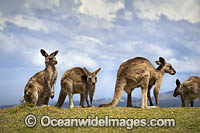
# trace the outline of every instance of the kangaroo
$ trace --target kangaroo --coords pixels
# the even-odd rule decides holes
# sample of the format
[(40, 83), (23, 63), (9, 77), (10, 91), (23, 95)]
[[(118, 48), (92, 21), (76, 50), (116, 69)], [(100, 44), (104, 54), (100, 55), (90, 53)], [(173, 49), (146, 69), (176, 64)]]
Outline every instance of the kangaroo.
[(119, 101), (123, 91), (124, 89), (127, 94), (127, 106), (132, 106), (131, 93), (134, 89), (135, 88), (141, 87), (142, 91), (142, 108), (146, 108), (147, 106), (147, 93), (149, 99), (150, 93), (148, 93), (153, 85), (155, 85), (154, 91), (155, 101), (156, 99), (156, 104), (158, 107), (158, 97), (159, 91), (164, 73), (168, 73), (172, 75), (174, 75), (176, 72), (172, 66), (171, 64), (166, 63), (165, 59), (161, 57), (158, 59), (160, 60), (155, 62), (160, 66), (156, 69), (147, 59), (140, 57), (135, 57), (137, 58), (130, 59), (127, 61), (121, 64), (118, 70), (116, 84), (114, 96), (112, 100), (109, 104), (103, 104), (99, 106), (102, 107), (109, 107), (109, 106), (113, 107), (117, 105)]
[[(58, 101), (56, 105), (54, 106), (58, 107), (61, 107), (63, 104), (67, 95), (69, 95), (69, 104), (70, 108), (73, 108), (74, 106), (72, 99), (72, 95), (77, 93), (81, 95), (80, 106), (84, 107), (84, 100), (86, 100), (88, 107), (92, 105), (93, 97), (95, 91), (97, 79), (96, 74), (102, 69), (100, 68), (96, 70), (96, 71), (92, 73), (88, 71), (85, 67), (83, 68), (78, 67), (74, 67), (74, 68), (67, 70), (63, 75), (61, 81), (61, 90), (60, 92)], [(90, 103), (89, 105), (88, 98), (88, 92), (89, 94), (90, 99)]]
[(181, 84), (179, 80), (177, 78), (176, 83), (177, 87), (175, 88), (173, 96), (175, 97), (179, 95), (181, 96), (182, 106), (183, 107), (189, 107), (189, 105), (190, 103), (192, 108), (193, 106), (193, 102), (196, 98), (200, 98), (200, 77), (195, 76), (191, 76), (190, 78), (189, 76), (189, 79), (185, 81)]
[(41, 54), (45, 57), (45, 64), (46, 66), (44, 70), (37, 73), (35, 75), (31, 77), (25, 87), (24, 92), (24, 98), (25, 102), (27, 102), (40, 106), (41, 104), (48, 105), (50, 96), (53, 100), (54, 97), (55, 85), (57, 77), (58, 72), (55, 66), (57, 63), (56, 56), (58, 52), (58, 50), (54, 52), (49, 55), (45, 52), (46, 51), (42, 49), (40, 50)]
[[(153, 107), (153, 104), (151, 98), (150, 91), (153, 85), (156, 85), (154, 84), (152, 85), (149, 85), (148, 88), (147, 96), (151, 107), (152, 105)], [(132, 98), (131, 94), (133, 93), (131, 93), (127, 95), (127, 107), (132, 107)], [(159, 69), (159, 65), (160, 66), (159, 62), (156, 62), (157, 65), (158, 63), (158, 67), (155, 69)], [(136, 107), (137, 109), (137, 106)]]

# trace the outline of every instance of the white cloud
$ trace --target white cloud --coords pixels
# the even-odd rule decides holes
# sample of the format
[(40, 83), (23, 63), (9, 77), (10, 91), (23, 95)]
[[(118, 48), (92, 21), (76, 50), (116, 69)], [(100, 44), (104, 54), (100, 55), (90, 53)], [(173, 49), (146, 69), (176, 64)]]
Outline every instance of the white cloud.
[(124, 19), (130, 21), (132, 18), (132, 12), (128, 11), (125, 11), (125, 13), (123, 17)]
[(3, 31), (5, 26), (4, 22), (5, 24), (5, 17), (4, 19), (3, 14), (0, 10), (0, 31)]
[(101, 29), (101, 28), (105, 29), (109, 29), (114, 27), (114, 24), (108, 21), (106, 21), (102, 19), (98, 19), (95, 17), (90, 16), (86, 15), (81, 15), (79, 16), (78, 16), (80, 23), (81, 27), (86, 28), (89, 30)]
[(199, 68), (200, 64), (200, 63), (199, 59), (195, 58), (185, 57), (187, 56), (183, 57), (183, 59), (181, 59), (171, 58), (169, 61), (174, 67), (177, 71), (178, 72), (200, 72)]
[(156, 57), (157, 60), (157, 57), (161, 56), (166, 58), (168, 57), (172, 57), (174, 55), (174, 51), (168, 47), (167, 46), (163, 46), (158, 44), (153, 44), (140, 41), (131, 41), (125, 44), (122, 44), (118, 47), (121, 52), (122, 50), (126, 52), (127, 54), (127, 55), (135, 53), (134, 54), (134, 55), (148, 57)]
[(9, 53), (15, 51), (16, 47), (15, 43), (16, 41), (14, 37), (15, 36), (10, 35), (8, 36), (4, 34), (3, 35), (0, 31), (0, 45), (1, 43), (0, 48), (1, 48), (0, 51), (7, 53)]
[(99, 57), (103, 54), (101, 53), (102, 51), (106, 46), (101, 40), (95, 37), (91, 36), (83, 35), (79, 35), (81, 36), (72, 37), (71, 41), (69, 43), (68, 41), (67, 50), (73, 50), (77, 51), (81, 53), (87, 53), (87, 55), (94, 57), (100, 58)]
[[(11, 54), (9, 53), (21, 55), (28, 62), (29, 62), (35, 66), (39, 67), (43, 67), (44, 65), (44, 57), (41, 55), (40, 50), (42, 48), (49, 54), (54, 51), (57, 50), (62, 51), (64, 48), (56, 41), (51, 39), (47, 40), (44, 40), (28, 36), (22, 35), (15, 36), (11, 34), (11, 35), (2, 34), (0, 31), (0, 50), (2, 53)], [(59, 53), (60, 55), (60, 52)]]
[(35, 17), (31, 16), (18, 15), (14, 17), (14, 19), (7, 20), (15, 24), (20, 27), (25, 27), (29, 29), (38, 31), (42, 30), (46, 32), (48, 32), (48, 29), (43, 22), (39, 19)]
[(30, 8), (43, 9), (49, 9), (53, 11), (56, 11), (56, 8), (60, 6), (60, 0), (49, 0), (51, 1), (47, 0), (29, 0), (24, 3), (24, 4), (26, 8)]
[(96, 38), (88, 36), (83, 35), (83, 36), (76, 37), (76, 40), (78, 40), (82, 42), (94, 42), (94, 43), (99, 45), (103, 45), (103, 43), (99, 40)]
[(95, 60), (94, 60), (86, 54), (80, 53), (81, 52), (68, 51), (67, 54), (63, 55), (59, 54), (58, 56), (59, 64), (59, 68), (60, 66), (61, 70), (65, 70), (73, 67), (79, 67), (83, 66), (91, 68), (96, 69), (97, 65), (98, 66)]
[(30, 30), (41, 31), (48, 32), (48, 28), (46, 27), (44, 22), (41, 20), (33, 16), (29, 16), (20, 14), (12, 17), (7, 17), (0, 14), (0, 28), (3, 30), (5, 26), (5, 23), (8, 22), (12, 23), (20, 27), (24, 27), (30, 29)]
[(122, 1), (108, 2), (110, 1), (100, 0), (80, 0), (82, 4), (79, 8), (80, 13), (95, 17), (100, 19), (104, 19), (108, 21), (112, 21), (116, 16), (116, 13), (119, 9), (124, 8), (124, 5)]
[(121, 11), (118, 15), (118, 17), (126, 21), (128, 21), (132, 20), (132, 11), (125, 10), (121, 10)]
[[(8, 11), (4, 9), (0, 9), (0, 31), (3, 31), (5, 27), (6, 22), (9, 22), (14, 24), (20, 27), (28, 28), (29, 30), (40, 31), (49, 32), (50, 30), (53, 31), (57, 31), (64, 28), (63, 27), (62, 24), (55, 20), (60, 19), (61, 19), (63, 14), (65, 13), (66, 14), (62, 9), (58, 10), (60, 6), (60, 0), (50, 0), (52, 1), (46, 0), (30, 0), (26, 1), (21, 1), (15, 5), (18, 6), (13, 8), (12, 7), (12, 11), (9, 7)], [(49, 17), (47, 13), (51, 13), (51, 11), (55, 13), (56, 15), (55, 17), (50, 19), (49, 21), (48, 17)], [(46, 15), (44, 16), (40, 15), (39, 13), (43, 11), (45, 11)]]
[(4, 30), (4, 27), (1, 23), (0, 26), (0, 32)]
[(138, 17), (146, 19), (157, 20), (159, 19), (161, 15), (165, 15), (166, 16), (171, 20), (180, 21), (178, 20), (183, 20), (183, 19), (193, 23), (197, 23), (200, 22), (200, 13), (199, 15), (200, 9), (200, 4), (198, 0), (169, 0), (165, 1), (149, 0), (135, 0), (134, 3), (134, 8), (137, 10), (135, 10)]
[(145, 51), (149, 51), (149, 53), (157, 55), (159, 58), (159, 56), (168, 57), (173, 56), (173, 50), (167, 47), (163, 47), (159, 45), (149, 44), (151, 45), (144, 46), (145, 50)]
[(188, 42), (183, 42), (184, 46), (188, 49), (190, 49), (192, 53), (196, 52), (199, 56), (200, 54), (200, 41), (192, 41)]

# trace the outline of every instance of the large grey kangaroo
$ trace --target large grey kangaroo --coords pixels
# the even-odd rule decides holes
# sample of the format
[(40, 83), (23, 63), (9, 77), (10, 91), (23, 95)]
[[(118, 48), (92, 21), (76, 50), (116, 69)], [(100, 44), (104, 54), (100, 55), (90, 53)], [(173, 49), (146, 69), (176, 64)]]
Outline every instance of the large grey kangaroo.
[(176, 83), (177, 87), (175, 88), (173, 96), (175, 97), (179, 95), (181, 96), (182, 107), (189, 107), (189, 105), (190, 103), (192, 108), (193, 106), (193, 102), (196, 98), (200, 98), (200, 77), (195, 76), (191, 76), (190, 78), (189, 76), (189, 79), (185, 81), (181, 84), (179, 80), (177, 78)]
[[(80, 105), (83, 107), (84, 107), (84, 100), (86, 100), (88, 106), (90, 106), (92, 105), (93, 97), (95, 90), (96, 83), (97, 81), (97, 76), (96, 78), (97, 73), (102, 69), (100, 68), (96, 70), (96, 71), (92, 73), (90, 72), (85, 68), (76, 67), (66, 71), (63, 75), (61, 81), (61, 90), (60, 92), (58, 101), (56, 105), (54, 106), (59, 107), (61, 107), (63, 104), (67, 95), (69, 95), (69, 107), (71, 108), (75, 107), (74, 106), (72, 99), (72, 95), (77, 93), (81, 95)], [(90, 103), (89, 105), (88, 98), (88, 92), (89, 94), (90, 99)]]
[(118, 70), (116, 84), (114, 96), (112, 100), (109, 104), (103, 104), (99, 106), (102, 107), (109, 107), (109, 106), (113, 107), (117, 105), (119, 101), (123, 91), (124, 89), (127, 94), (127, 106), (132, 106), (131, 93), (134, 89), (135, 88), (141, 87), (142, 91), (142, 108), (146, 108), (147, 106), (147, 95), (149, 99), (150, 101), (150, 90), (153, 85), (155, 85), (154, 92), (155, 99), (156, 103), (156, 106), (158, 106), (158, 96), (160, 87), (162, 82), (162, 78), (164, 74), (164, 73), (168, 73), (172, 75), (174, 75), (176, 72), (172, 66), (172, 65), (167, 63), (164, 58), (160, 57), (158, 62), (157, 60), (156, 63), (160, 66), (156, 69), (147, 59), (141, 57), (137, 57), (132, 59), (131, 59), (121, 64)]
[(54, 97), (55, 85), (57, 77), (58, 72), (55, 66), (57, 63), (56, 56), (58, 52), (58, 50), (54, 52), (49, 55), (45, 52), (46, 51), (42, 49), (40, 50), (41, 54), (45, 57), (45, 62), (46, 68), (42, 71), (37, 73), (32, 77), (29, 80), (25, 87), (24, 92), (24, 100), (27, 102), (40, 106), (41, 104), (48, 105), (50, 96), (53, 100)]

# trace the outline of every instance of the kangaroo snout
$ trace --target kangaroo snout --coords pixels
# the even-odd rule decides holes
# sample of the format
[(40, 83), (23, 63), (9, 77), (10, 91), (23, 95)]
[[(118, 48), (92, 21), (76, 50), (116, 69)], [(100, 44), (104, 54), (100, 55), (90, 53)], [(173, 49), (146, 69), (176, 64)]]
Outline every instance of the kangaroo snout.
[(172, 95), (175, 97), (178, 95), (175, 93)]
[(177, 74), (176, 73), (175, 69), (172, 74), (173, 75)]
[(58, 62), (56, 61), (54, 61), (55, 66)]

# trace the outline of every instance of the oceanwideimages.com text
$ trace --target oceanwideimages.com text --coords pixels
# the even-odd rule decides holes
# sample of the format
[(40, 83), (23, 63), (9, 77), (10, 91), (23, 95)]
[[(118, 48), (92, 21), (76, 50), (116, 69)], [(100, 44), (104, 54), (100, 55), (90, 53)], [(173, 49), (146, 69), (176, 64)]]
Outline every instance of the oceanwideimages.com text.
[[(147, 119), (127, 118), (109, 118), (109, 116), (104, 116), (103, 118), (99, 118), (99, 116), (91, 117), (92, 116), (87, 116), (87, 118), (51, 118), (50, 116), (46, 115), (45, 115), (41, 117), (40, 122), (41, 126), (44, 127), (120, 127), (125, 128), (128, 130), (130, 130), (136, 127), (174, 127), (176, 126), (176, 122), (175, 119), (168, 119), (170, 118), (164, 119), (150, 119), (148, 122)], [(35, 116), (33, 115), (27, 115), (25, 119), (25, 125), (28, 127), (33, 127), (37, 124), (37, 120)]]

